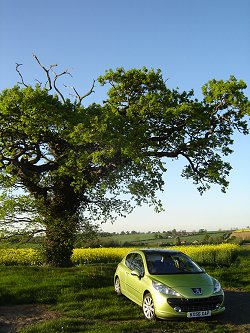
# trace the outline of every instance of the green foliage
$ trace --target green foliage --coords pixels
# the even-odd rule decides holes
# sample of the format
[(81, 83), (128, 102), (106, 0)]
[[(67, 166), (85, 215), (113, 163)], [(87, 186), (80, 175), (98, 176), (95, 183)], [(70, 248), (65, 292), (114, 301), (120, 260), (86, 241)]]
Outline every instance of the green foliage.
[(228, 185), (227, 177), (231, 168), (228, 162), (224, 162), (222, 158), (232, 152), (233, 134), (235, 129), (248, 135), (246, 116), (249, 112), (249, 102), (242, 91), (246, 88), (245, 83), (232, 77), (227, 81), (211, 81), (203, 87), (204, 99), (200, 101), (194, 98), (194, 91), (181, 92), (177, 89), (168, 88), (160, 70), (134, 69), (126, 71), (122, 68), (107, 71), (105, 75), (99, 77), (99, 83), (110, 87), (103, 105), (91, 104), (86, 107), (81, 106), (82, 99), (93, 92), (93, 88), (86, 94), (81, 97), (75, 89), (76, 100), (66, 99), (56, 84), (58, 79), (68, 72), (56, 74), (54, 80), (51, 78), (52, 66), (47, 69), (33, 56), (45, 72), (48, 81), (44, 88), (41, 84), (34, 87), (24, 84), (23, 88), (17, 86), (2, 91), (0, 95), (0, 188), (3, 192), (0, 205), (0, 218), (5, 227), (5, 232), (12, 230), (18, 221), (27, 222), (27, 231), (35, 232), (37, 225), (43, 226), (39, 230), (46, 233), (45, 251), (49, 264), (68, 265), (76, 236), (77, 231), (91, 221), (105, 221), (129, 214), (135, 205), (147, 204), (154, 206), (157, 212), (163, 209), (161, 202), (157, 198), (157, 192), (163, 190), (166, 158), (184, 158), (187, 163), (181, 176), (192, 179), (202, 194), (211, 184), (219, 184), (224, 192)]
[[(245, 83), (232, 77), (227, 81), (209, 81), (203, 88), (204, 98), (201, 102), (193, 98), (193, 91), (181, 93), (177, 90), (168, 90), (160, 70), (134, 69), (127, 71), (119, 67), (116, 72), (109, 70), (105, 76), (99, 78), (101, 84), (111, 83), (112, 88), (108, 91), (109, 98), (106, 102), (109, 108), (127, 118), (131, 119), (128, 130), (140, 146), (139, 151), (156, 158), (168, 157), (173, 158), (182, 156), (189, 162), (182, 172), (184, 177), (193, 179), (201, 193), (208, 188), (210, 183), (216, 183), (221, 185), (224, 192), (228, 184), (226, 179), (232, 166), (222, 160), (221, 156), (232, 153), (231, 146), (233, 142), (232, 136), (235, 128), (248, 135), (247, 121), (243, 118), (249, 111), (249, 102), (243, 91), (246, 87)], [(156, 163), (160, 169), (159, 158)], [(134, 124), (134, 134), (131, 128)]]

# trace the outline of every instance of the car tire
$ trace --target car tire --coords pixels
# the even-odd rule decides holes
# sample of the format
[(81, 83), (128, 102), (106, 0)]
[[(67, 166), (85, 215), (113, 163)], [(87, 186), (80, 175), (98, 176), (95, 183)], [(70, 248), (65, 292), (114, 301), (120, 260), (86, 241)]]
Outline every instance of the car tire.
[(143, 301), (143, 306), (142, 304), (143, 310), (144, 315), (147, 320), (155, 320), (156, 318), (155, 312), (153, 299), (150, 293), (146, 293), (144, 296)]
[(122, 293), (121, 294), (121, 289), (119, 277), (117, 277), (116, 276), (114, 286), (115, 292), (119, 297)]

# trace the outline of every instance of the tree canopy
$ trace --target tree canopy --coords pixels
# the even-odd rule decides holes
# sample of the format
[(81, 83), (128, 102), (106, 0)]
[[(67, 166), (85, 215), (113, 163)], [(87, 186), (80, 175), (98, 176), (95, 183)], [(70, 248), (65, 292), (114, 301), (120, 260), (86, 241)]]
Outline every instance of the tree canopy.
[(230, 164), (222, 158), (232, 153), (233, 135), (235, 130), (248, 135), (247, 113), (249, 115), (250, 105), (248, 99), (244, 94), (246, 84), (232, 76), (226, 81), (213, 79), (202, 87), (203, 97), (201, 101), (195, 98), (193, 91), (181, 92), (177, 89), (170, 89), (160, 70), (146, 68), (126, 70), (122, 68), (108, 71), (97, 79), (101, 86), (109, 85), (106, 101), (101, 104), (94, 103), (87, 106), (82, 105), (82, 100), (94, 91), (94, 84), (86, 94), (81, 95), (72, 87), (75, 98), (67, 99), (58, 86), (58, 81), (69, 72), (55, 73), (55, 65), (46, 68), (34, 54), (35, 59), (45, 74), (47, 81), (45, 85), (39, 83), (34, 86), (26, 84), (17, 64), (17, 71), (21, 79), (20, 83), (12, 88), (3, 90), (0, 95), (0, 188), (2, 192), (0, 204), (0, 216), (3, 226), (7, 227), (21, 221), (28, 222), (29, 231), (37, 230), (46, 232), (45, 254), (47, 264), (62, 266), (69, 265), (76, 234), (84, 225), (97, 221), (105, 221), (117, 215), (129, 214), (134, 206), (144, 203), (154, 205), (158, 212), (162, 207), (156, 192), (163, 189), (167, 158), (174, 159), (181, 157), (187, 161), (181, 176), (193, 180), (201, 194), (213, 184), (218, 184), (224, 192), (228, 186), (227, 177), (231, 168)]

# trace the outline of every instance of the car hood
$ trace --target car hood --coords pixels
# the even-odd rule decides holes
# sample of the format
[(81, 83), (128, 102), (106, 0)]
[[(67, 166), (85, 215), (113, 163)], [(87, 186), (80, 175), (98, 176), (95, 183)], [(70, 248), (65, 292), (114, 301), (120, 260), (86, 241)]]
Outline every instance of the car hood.
[[(151, 276), (152, 279), (161, 283), (171, 288), (182, 295), (182, 296), (190, 298), (191, 297), (208, 297), (212, 295), (214, 290), (214, 286), (212, 278), (208, 274), (204, 273), (200, 273), (198, 274), (185, 274), (163, 275), (157, 275)], [(196, 294), (193, 289), (200, 288), (200, 294)]]

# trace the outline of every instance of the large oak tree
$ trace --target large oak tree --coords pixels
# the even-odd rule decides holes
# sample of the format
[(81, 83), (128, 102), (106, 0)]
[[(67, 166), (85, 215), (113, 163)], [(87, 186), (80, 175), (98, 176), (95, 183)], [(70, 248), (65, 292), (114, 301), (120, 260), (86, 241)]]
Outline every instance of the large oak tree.
[(45, 85), (39, 83), (34, 86), (25, 83), (18, 64), (16, 68), (22, 82), (10, 89), (3, 90), (0, 96), (0, 183), (1, 189), (0, 214), (1, 223), (10, 231), (17, 221), (19, 228), (25, 222), (30, 232), (35, 231), (45, 231), (45, 252), (47, 265), (66, 266), (72, 264), (70, 259), (76, 235), (84, 224), (98, 220), (105, 221), (117, 215), (126, 215), (131, 211), (134, 205), (153, 204), (157, 210), (161, 210), (161, 204), (157, 198), (157, 191), (163, 189), (167, 158), (174, 159), (181, 157), (187, 161), (182, 173), (183, 177), (192, 179), (202, 194), (212, 184), (219, 184), (224, 192), (228, 186), (227, 177), (232, 166), (222, 158), (232, 153), (233, 135), (235, 130), (248, 135), (247, 120), (246, 116), (249, 112), (249, 102), (243, 91), (246, 87), (245, 83), (232, 76), (226, 81), (211, 80), (202, 87), (203, 99), (199, 101), (195, 99), (193, 91), (185, 92), (168, 88), (160, 70), (134, 69), (126, 71), (122, 68), (108, 71), (98, 79), (100, 84), (109, 86), (106, 100), (101, 104), (82, 105), (82, 100), (93, 92), (94, 84), (86, 94), (82, 95), (72, 86), (72, 92), (75, 97), (67, 100), (63, 89), (58, 87), (58, 83), (68, 72), (55, 73), (55, 64), (46, 68), (34, 54), (35, 59), (44, 72), (47, 81)]

